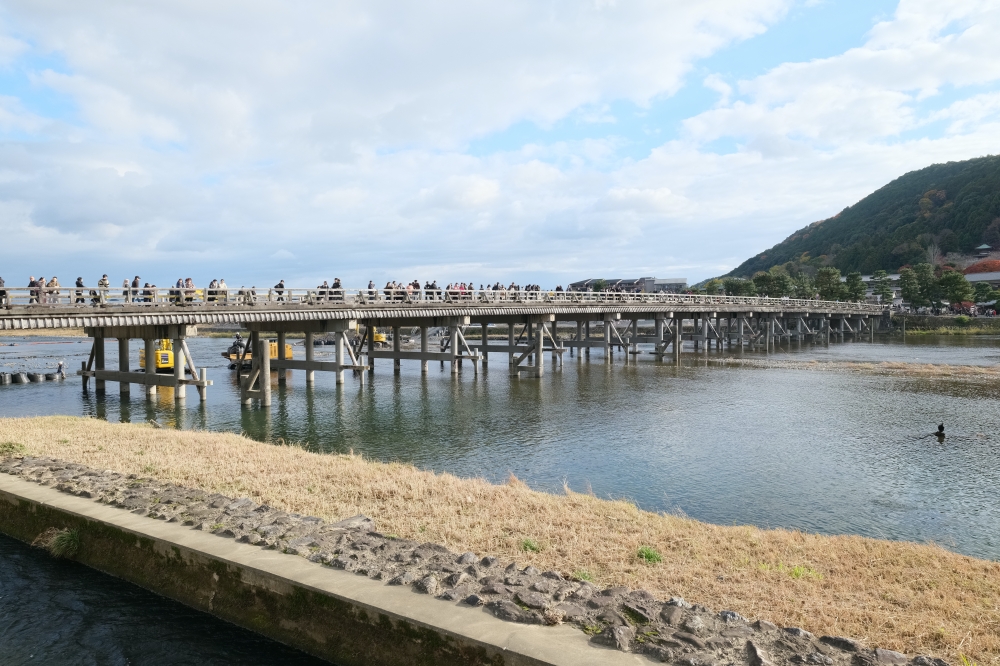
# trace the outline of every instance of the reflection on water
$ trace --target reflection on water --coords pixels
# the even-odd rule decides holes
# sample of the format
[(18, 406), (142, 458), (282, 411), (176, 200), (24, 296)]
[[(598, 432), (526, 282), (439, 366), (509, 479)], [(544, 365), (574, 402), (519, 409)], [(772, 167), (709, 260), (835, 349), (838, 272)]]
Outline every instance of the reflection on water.
[[(425, 468), (502, 481), (511, 471), (536, 488), (560, 492), (564, 481), (579, 491), (590, 486), (598, 496), (627, 497), (650, 510), (681, 511), (694, 518), (722, 524), (740, 523), (937, 542), (971, 555), (1000, 559), (1000, 510), (991, 494), (1000, 479), (998, 448), (1000, 383), (808, 370), (707, 366), (702, 357), (687, 354), (681, 367), (659, 363), (647, 354), (634, 364), (605, 364), (599, 349), (588, 360), (569, 356), (541, 380), (510, 380), (505, 356), (494, 355), (490, 370), (475, 377), (468, 365), (458, 379), (434, 362), (425, 377), (416, 363), (404, 362), (402, 372), (394, 376), (390, 361), (381, 360), (363, 384), (348, 372), (346, 385), (337, 386), (330, 375), (318, 372), (316, 386), (307, 389), (302, 372), (287, 372), (287, 383), (279, 384), (275, 373), (272, 409), (240, 408), (236, 383), (220, 355), (227, 340), (193, 339), (189, 347), (215, 382), (204, 405), (192, 390), (184, 403), (176, 403), (169, 388), (148, 400), (136, 386), (130, 399), (122, 402), (112, 382), (107, 397), (82, 396), (78, 377), (56, 384), (0, 387), (0, 415), (83, 414), (116, 421), (155, 421), (163, 426), (241, 432), (266, 441), (300, 441), (321, 452), (359, 451), (377, 459), (410, 461)], [(909, 337), (904, 344), (899, 338), (824, 346), (796, 345), (778, 350), (772, 358), (994, 365), (1000, 358), (1000, 339), (993, 337)], [(63, 358), (71, 369), (86, 359), (87, 346), (74, 341), (32, 346), (33, 339), (4, 339), (19, 345), (0, 348), (0, 370), (50, 368)], [(950, 435), (943, 445), (922, 437), (944, 421)], [(115, 345), (108, 345), (109, 364), (115, 364)]]

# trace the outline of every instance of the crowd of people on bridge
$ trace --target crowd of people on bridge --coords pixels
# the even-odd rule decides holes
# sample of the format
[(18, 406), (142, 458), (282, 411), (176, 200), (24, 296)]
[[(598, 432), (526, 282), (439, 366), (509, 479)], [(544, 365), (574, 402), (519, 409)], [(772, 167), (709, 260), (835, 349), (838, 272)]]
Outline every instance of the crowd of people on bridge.
[[(103, 274), (94, 287), (87, 286), (82, 277), (77, 278), (73, 287), (62, 288), (56, 276), (49, 279), (30, 277), (28, 283), (29, 304), (90, 303), (95, 305), (112, 301), (120, 303), (143, 303), (166, 302), (177, 304), (197, 302), (232, 302), (231, 291), (224, 278), (213, 279), (205, 290), (198, 290), (192, 278), (178, 278), (172, 286), (161, 289), (155, 283), (145, 282), (137, 275), (121, 283), (121, 295), (111, 293), (111, 284), (108, 274)], [(524, 295), (543, 291), (539, 284), (522, 285), (512, 282), (506, 286), (498, 281), (491, 285), (479, 284), (478, 290), (473, 282), (453, 282), (441, 288), (436, 280), (421, 282), (415, 279), (409, 282), (388, 281), (380, 291), (373, 281), (369, 281), (367, 289), (360, 292), (363, 296), (374, 299), (384, 298), (391, 301), (420, 300), (462, 301), (480, 298), (507, 300), (520, 298)], [(346, 291), (340, 278), (334, 278), (332, 282), (324, 281), (308, 297), (312, 302), (346, 302)], [(253, 303), (257, 301), (257, 288), (241, 286), (235, 293), (237, 303)], [(278, 302), (292, 299), (283, 279), (270, 289), (270, 298)], [(9, 293), (0, 277), (0, 305), (6, 305)], [(623, 292), (622, 287), (612, 287), (601, 291)], [(566, 292), (561, 284), (550, 291), (557, 293)]]

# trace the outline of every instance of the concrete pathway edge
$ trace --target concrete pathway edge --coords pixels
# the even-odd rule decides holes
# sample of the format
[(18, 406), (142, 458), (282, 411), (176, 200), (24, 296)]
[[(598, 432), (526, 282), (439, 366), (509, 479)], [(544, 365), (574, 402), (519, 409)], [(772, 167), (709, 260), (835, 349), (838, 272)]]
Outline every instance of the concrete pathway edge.
[(500, 620), (482, 610), (446, 602), (274, 551), (270, 551), (172, 523), (162, 522), (4, 474), (0, 476), (0, 531), (28, 543), (49, 527), (79, 529), (81, 546), (74, 560), (343, 666), (376, 664), (397, 665), (421, 664), (560, 665), (631, 665), (652, 663), (647, 658), (589, 644), (587, 636), (574, 627), (522, 625)]

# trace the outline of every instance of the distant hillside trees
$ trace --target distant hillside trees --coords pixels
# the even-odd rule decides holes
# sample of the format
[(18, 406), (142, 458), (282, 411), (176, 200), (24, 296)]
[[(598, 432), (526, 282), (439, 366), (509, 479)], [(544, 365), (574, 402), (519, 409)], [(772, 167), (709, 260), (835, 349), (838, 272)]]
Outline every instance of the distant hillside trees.
[(935, 165), (905, 174), (831, 218), (808, 225), (773, 247), (747, 260), (728, 275), (735, 277), (748, 277), (781, 265), (790, 277), (796, 278), (798, 267), (813, 276), (819, 268), (830, 267), (845, 272), (873, 273), (877, 270), (895, 271), (906, 265), (916, 266), (921, 263), (939, 264), (942, 256), (950, 252), (970, 253), (982, 242), (1000, 250), (1000, 156), (990, 156), (966, 161)]

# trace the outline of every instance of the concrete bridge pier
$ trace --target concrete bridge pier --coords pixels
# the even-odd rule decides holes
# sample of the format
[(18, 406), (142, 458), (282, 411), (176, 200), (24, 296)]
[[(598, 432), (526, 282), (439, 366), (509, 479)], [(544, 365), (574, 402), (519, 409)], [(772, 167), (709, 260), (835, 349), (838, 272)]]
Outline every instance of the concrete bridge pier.
[[(144, 338), (145, 358), (148, 359), (155, 358), (155, 340), (150, 337)], [(157, 385), (152, 383), (146, 383), (146, 397), (150, 398), (156, 395), (157, 391)], [(155, 374), (155, 364), (146, 363), (145, 372), (148, 378), (152, 378)]]
[(393, 350), (396, 355), (393, 361), (393, 372), (398, 375), (401, 371), (401, 360), (398, 353), (401, 351), (400, 328), (397, 324), (391, 327), (393, 340)]
[[(308, 365), (311, 365), (314, 361), (315, 334), (308, 330), (305, 334), (304, 346), (305, 344), (305, 359)], [(315, 371), (308, 368), (305, 372), (305, 378), (307, 385), (315, 382)]]
[(485, 321), (481, 323), (481, 349), (480, 351), (481, 359), (484, 370), (488, 367), (488, 348), (489, 330), (488, 332), (489, 323)]
[[(129, 353), (129, 339), (125, 337), (123, 338), (118, 338), (118, 347), (119, 371), (123, 373), (128, 373), (130, 364)], [(127, 380), (119, 383), (119, 391), (121, 400), (128, 400), (130, 396), (130, 384)]]
[[(429, 363), (426, 357), (429, 351), (428, 330), (428, 326), (424, 323), (420, 328), (421, 342), (420, 340), (421, 349), (421, 353), (424, 358), (420, 361), (421, 365), (421, 374), (427, 374)], [(484, 366), (485, 364), (485, 351), (484, 353)]]
[[(102, 372), (105, 370), (105, 340), (102, 333), (94, 337), (94, 360), (96, 370)], [(106, 389), (105, 380), (95, 375), (95, 394), (99, 396), (105, 395)]]
[(662, 360), (666, 345), (664, 341), (664, 324), (665, 320), (663, 316), (659, 314), (654, 320), (654, 337), (656, 340), (654, 351), (657, 360)]
[(603, 339), (604, 345), (605, 363), (609, 363), (613, 361), (613, 347), (612, 330), (615, 321), (620, 319), (620, 313), (606, 314), (602, 316), (603, 326)]

